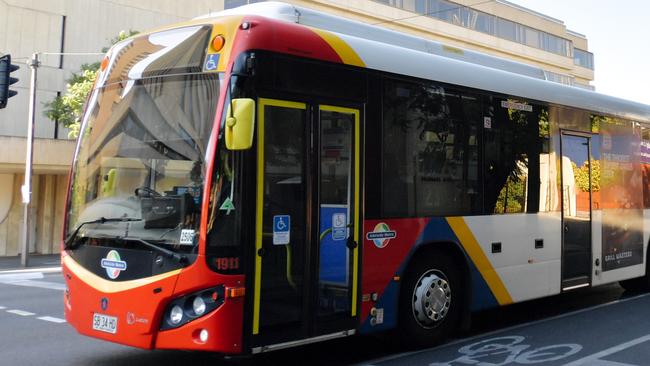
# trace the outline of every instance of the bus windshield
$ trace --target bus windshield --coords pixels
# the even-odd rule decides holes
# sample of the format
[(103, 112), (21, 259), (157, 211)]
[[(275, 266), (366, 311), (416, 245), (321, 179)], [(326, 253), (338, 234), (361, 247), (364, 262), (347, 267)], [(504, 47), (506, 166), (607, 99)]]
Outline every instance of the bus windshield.
[(67, 235), (69, 243), (77, 237), (88, 239), (74, 245), (91, 240), (98, 244), (102, 239), (133, 238), (155, 245), (173, 245), (173, 250), (188, 251), (196, 245), (198, 238), (207, 146), (214, 122), (221, 85), (222, 73), (204, 72), (202, 66), (211, 30), (210, 26), (193, 26), (139, 36), (116, 44), (108, 53), (85, 112), (74, 162), (68, 216)]
[(115, 218), (124, 217), (141, 219), (141, 221), (129, 221), (106, 225), (90, 225), (83, 229), (88, 237), (120, 237), (129, 236), (170, 244), (195, 244), (200, 220), (200, 207), (205, 171), (205, 154), (214, 119), (219, 91), (219, 74), (188, 74), (156, 78), (135, 80), (127, 92), (119, 83), (94, 90), (94, 107), (87, 112), (90, 116), (82, 131), (74, 169), (70, 200), (68, 235), (81, 223), (105, 217)]

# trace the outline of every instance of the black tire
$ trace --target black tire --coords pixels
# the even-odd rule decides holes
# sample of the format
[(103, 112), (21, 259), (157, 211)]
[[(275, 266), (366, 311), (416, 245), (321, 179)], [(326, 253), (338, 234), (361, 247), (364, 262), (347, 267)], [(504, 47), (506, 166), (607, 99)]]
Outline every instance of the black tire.
[[(457, 329), (464, 302), (465, 290), (462, 285), (462, 278), (460, 268), (449, 255), (439, 251), (429, 251), (415, 258), (406, 270), (400, 291), (399, 316), (399, 324), (400, 338), (406, 347), (412, 348), (435, 345), (441, 342)], [(433, 299), (433, 302), (426, 301)]]
[(644, 277), (636, 278), (627, 280), (619, 281), (619, 283), (626, 291), (633, 292), (646, 292), (650, 291), (650, 277), (647, 273)]
[(627, 280), (619, 281), (620, 286), (623, 287), (626, 291), (633, 292), (650, 292), (650, 250), (647, 254), (646, 263), (646, 273), (643, 277), (635, 278)]

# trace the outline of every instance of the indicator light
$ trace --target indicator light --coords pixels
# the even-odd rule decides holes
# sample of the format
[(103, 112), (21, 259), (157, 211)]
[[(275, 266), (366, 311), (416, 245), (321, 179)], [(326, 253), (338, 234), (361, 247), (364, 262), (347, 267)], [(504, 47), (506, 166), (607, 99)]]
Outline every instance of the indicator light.
[(218, 35), (214, 37), (211, 44), (213, 49), (217, 52), (221, 51), (225, 44), (225, 39), (222, 35)]
[(108, 56), (105, 56), (102, 61), (100, 65), (100, 69), (101, 71), (105, 71), (109, 63), (109, 59)]

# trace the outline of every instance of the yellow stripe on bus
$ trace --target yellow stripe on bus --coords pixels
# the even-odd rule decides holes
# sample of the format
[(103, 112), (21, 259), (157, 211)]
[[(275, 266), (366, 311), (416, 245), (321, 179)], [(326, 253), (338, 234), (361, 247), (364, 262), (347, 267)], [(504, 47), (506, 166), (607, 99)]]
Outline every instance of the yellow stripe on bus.
[(500, 305), (505, 305), (513, 302), (512, 298), (499, 276), (492, 266), (476, 239), (462, 217), (448, 217), (446, 219), (451, 228), (460, 241), (462, 245), (487, 284)]
[[(360, 228), (359, 227), (359, 215), (360, 209), (359, 205), (360, 185), (359, 178), (360, 180), (360, 118), (358, 109), (354, 109), (327, 105), (321, 105), (320, 110), (335, 112), (354, 115), (355, 123), (354, 131), (355, 141), (355, 153), (354, 168), (354, 215), (354, 226), (353, 230), (354, 240), (360, 243), (362, 242), (359, 237)], [(358, 262), (358, 244), (353, 250), (353, 266), (351, 300), (351, 316), (355, 317), (357, 312), (358, 271), (359, 273)]]
[(264, 145), (265, 107), (270, 106), (281, 107), (306, 110), (306, 104), (272, 99), (259, 98), (258, 117), (257, 168), (256, 219), (255, 259), (254, 290), (253, 329), (253, 334), (259, 334), (260, 314), (261, 292), (262, 259), (257, 253), (262, 249), (263, 237), (263, 209), (264, 187)]
[(314, 28), (309, 28), (316, 33), (328, 43), (334, 50), (339, 56), (345, 64), (357, 66), (362, 67), (366, 67), (365, 63), (364, 63), (355, 50), (339, 37), (333, 33)]

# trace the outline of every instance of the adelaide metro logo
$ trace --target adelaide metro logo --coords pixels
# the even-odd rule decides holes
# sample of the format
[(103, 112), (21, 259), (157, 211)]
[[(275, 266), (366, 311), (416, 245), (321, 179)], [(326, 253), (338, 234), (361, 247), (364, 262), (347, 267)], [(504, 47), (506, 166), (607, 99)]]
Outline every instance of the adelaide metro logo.
[(105, 269), (108, 277), (111, 279), (115, 279), (119, 276), (120, 272), (127, 269), (127, 263), (121, 260), (119, 253), (115, 250), (110, 250), (107, 254), (106, 258), (101, 259), (101, 267)]
[(390, 240), (397, 237), (397, 233), (389, 228), (388, 224), (381, 222), (376, 225), (373, 231), (366, 234), (366, 238), (373, 241), (374, 245), (379, 248), (383, 248), (387, 246)]

